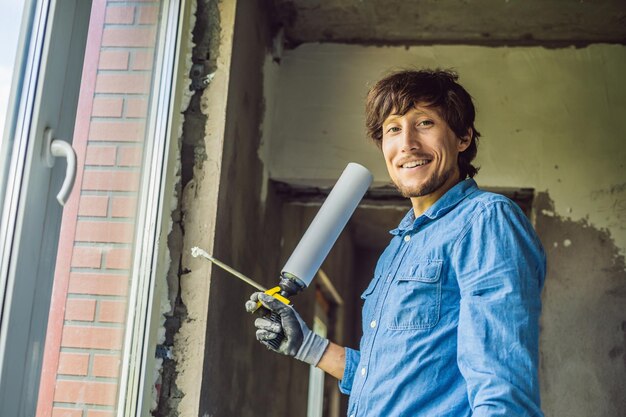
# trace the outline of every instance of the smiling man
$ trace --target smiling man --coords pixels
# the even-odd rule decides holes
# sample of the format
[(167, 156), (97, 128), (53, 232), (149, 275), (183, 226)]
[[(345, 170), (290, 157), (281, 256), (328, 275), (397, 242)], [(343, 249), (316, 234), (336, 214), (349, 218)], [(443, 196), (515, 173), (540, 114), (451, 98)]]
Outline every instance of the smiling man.
[(266, 345), (283, 330), (286, 336), (277, 351), (319, 367), (340, 380), (340, 391), (350, 395), (348, 415), (352, 417), (439, 416), (542, 416), (537, 375), (540, 297), (545, 275), (545, 257), (542, 247), (529, 222), (516, 204), (502, 196), (480, 190), (473, 179), (478, 170), (471, 164), (476, 154), (479, 134), (474, 125), (475, 111), (471, 97), (459, 83), (453, 71), (399, 71), (379, 81), (369, 92), (366, 105), (366, 123), (369, 135), (380, 147), (391, 179), (401, 193), (411, 200), (412, 207), (392, 234), (391, 242), (379, 259), (371, 282), (363, 294), (363, 332), (359, 350), (339, 346), (311, 332), (294, 309), (265, 294), (255, 293), (246, 304), (247, 311), (254, 311), (257, 301), (281, 316), (281, 325), (262, 318), (256, 319), (257, 339)]

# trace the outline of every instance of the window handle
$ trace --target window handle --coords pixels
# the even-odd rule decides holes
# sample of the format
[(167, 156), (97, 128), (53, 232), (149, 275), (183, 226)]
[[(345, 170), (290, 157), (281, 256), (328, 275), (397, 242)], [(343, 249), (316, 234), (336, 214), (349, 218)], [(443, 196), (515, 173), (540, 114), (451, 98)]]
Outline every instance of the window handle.
[(65, 178), (60, 190), (56, 197), (61, 206), (64, 206), (72, 190), (76, 176), (76, 154), (73, 148), (68, 142), (58, 139), (53, 139), (53, 129), (47, 127), (44, 133), (44, 144), (45, 160), (48, 167), (52, 168), (55, 162), (55, 158), (60, 157), (65, 157), (67, 165)]

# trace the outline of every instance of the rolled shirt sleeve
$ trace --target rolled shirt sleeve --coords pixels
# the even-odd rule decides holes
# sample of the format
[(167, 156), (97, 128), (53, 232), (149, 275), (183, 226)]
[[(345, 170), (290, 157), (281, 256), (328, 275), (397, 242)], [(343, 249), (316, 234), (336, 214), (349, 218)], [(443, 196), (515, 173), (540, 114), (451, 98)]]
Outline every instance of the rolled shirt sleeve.
[(360, 351), (345, 347), (346, 360), (344, 374), (342, 380), (339, 381), (339, 388), (342, 393), (349, 395), (351, 391), (356, 369), (360, 360)]
[(457, 340), (457, 359), (459, 368), (467, 384), (468, 397), (474, 417), (483, 416), (541, 416), (537, 368), (538, 360), (539, 317), (541, 308), (540, 294), (545, 274), (545, 255), (538, 239), (526, 217), (514, 203), (507, 200), (487, 203), (475, 216), (455, 243), (453, 258), (461, 295)]

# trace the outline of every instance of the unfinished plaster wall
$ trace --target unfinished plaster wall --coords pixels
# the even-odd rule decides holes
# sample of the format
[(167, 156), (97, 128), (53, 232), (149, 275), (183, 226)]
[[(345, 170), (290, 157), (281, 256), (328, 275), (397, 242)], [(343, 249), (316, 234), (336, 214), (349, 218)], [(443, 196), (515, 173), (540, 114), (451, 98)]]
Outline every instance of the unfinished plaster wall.
[[(253, 43), (244, 37), (250, 46), (247, 51), (251, 61), (242, 61), (241, 54), (232, 54), (238, 41), (235, 26), (236, 19), (249, 18), (236, 1), (199, 0), (194, 2), (195, 16), (189, 16), (188, 21), (193, 28), (191, 61), (194, 65), (190, 70), (192, 92), (182, 118), (182, 134), (179, 144), (181, 162), (177, 190), (180, 202), (172, 214), (173, 225), (168, 240), (172, 261), (168, 275), (169, 297), (172, 308), (165, 325), (165, 346), (173, 345), (173, 358), (164, 360), (163, 383), (156, 416), (255, 415), (252, 404), (234, 404), (246, 394), (239, 384), (244, 378), (241, 368), (242, 359), (246, 360), (246, 377), (253, 367), (248, 350), (252, 344), (250, 338), (243, 338), (244, 321), (243, 302), (251, 290), (242, 288), (228, 276), (211, 273), (210, 263), (190, 257), (190, 249), (194, 246), (202, 247), (253, 276), (254, 263), (242, 264), (247, 260), (241, 255), (249, 253), (254, 245), (258, 245), (258, 233), (245, 240), (245, 225), (257, 220), (254, 203), (248, 212), (245, 205), (258, 198), (254, 150), (258, 141), (259, 116), (262, 100), (258, 75), (242, 76), (241, 66), (256, 67), (259, 75), (263, 54), (265, 33), (259, 26)], [(249, 317), (245, 317), (249, 330), (245, 336), (250, 336), (252, 329)], [(232, 150), (240, 146), (241, 156)], [(233, 175), (234, 168), (240, 168), (240, 173)], [(231, 83), (231, 75), (239, 79)], [(263, 413), (263, 404), (259, 401)]]
[(626, 117), (626, 46), (617, 45), (593, 45), (583, 48), (546, 49), (539, 47), (499, 48), (468, 46), (372, 47), (329, 44), (305, 44), (282, 55), (280, 64), (268, 59), (265, 66), (266, 85), (272, 85), (264, 126), (272, 127), (264, 132), (262, 154), (269, 178), (315, 185), (336, 179), (347, 162), (356, 160), (373, 170), (377, 184), (389, 182), (378, 148), (366, 142), (363, 125), (363, 99), (369, 86), (390, 70), (411, 67), (440, 67), (456, 69), (478, 104), (477, 127), (482, 133), (478, 162), (482, 167), (476, 181), (488, 187), (530, 187), (541, 193), (535, 205), (536, 225), (548, 254), (549, 269), (543, 300), (541, 355), (542, 394), (546, 416), (619, 416), (626, 407), (626, 312), (626, 274), (623, 257), (626, 253)]
[[(174, 334), (175, 388), (171, 397), (162, 399), (168, 406), (159, 406), (167, 416), (222, 416), (295, 415), (306, 401), (306, 390), (290, 390), (294, 361), (268, 352), (254, 338), (253, 318), (244, 312), (243, 303), (255, 289), (212, 267), (206, 260), (190, 258), (190, 249), (194, 246), (202, 247), (222, 260), (267, 286), (277, 283), (281, 227), (281, 205), (272, 188), (267, 189), (261, 202), (262, 166), (257, 154), (261, 133), (259, 129), (263, 112), (262, 67), (270, 36), (266, 24), (269, 20), (261, 2), (198, 0), (197, 22), (194, 32), (193, 61), (209, 82), (206, 88), (200, 86), (192, 97), (184, 118), (181, 148), (181, 196), (179, 208), (174, 214), (176, 233), (170, 247), (180, 251), (180, 262), (175, 261), (174, 286), (179, 283), (180, 293), (173, 292), (179, 312), (180, 329)], [(270, 395), (281, 400), (268, 401)]]
[[(263, 112), (262, 65), (269, 38), (266, 13), (259, 2), (239, 1), (237, 5), (232, 44), (225, 126), (215, 240), (213, 253), (219, 258), (268, 287), (277, 284), (281, 219), (280, 205), (270, 190), (264, 207), (261, 202), (262, 165), (255, 152), (262, 134), (259, 129)], [(243, 304), (254, 289), (222, 272), (214, 270), (209, 304), (199, 416), (226, 416), (291, 415), (293, 407), (297, 407), (307, 399), (288, 394), (293, 364), (287, 358), (269, 352), (254, 339), (253, 317), (244, 312)], [(280, 400), (268, 401), (270, 394)]]

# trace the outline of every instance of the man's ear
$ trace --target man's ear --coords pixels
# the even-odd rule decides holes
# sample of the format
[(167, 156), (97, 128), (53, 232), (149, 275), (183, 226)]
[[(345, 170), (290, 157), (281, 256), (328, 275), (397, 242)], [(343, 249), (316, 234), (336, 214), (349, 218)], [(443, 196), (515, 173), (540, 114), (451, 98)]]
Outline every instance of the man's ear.
[(459, 153), (465, 151), (471, 144), (472, 139), (473, 135), (473, 130), (472, 128), (468, 128), (467, 133), (463, 136), (458, 138), (457, 148), (459, 152)]

